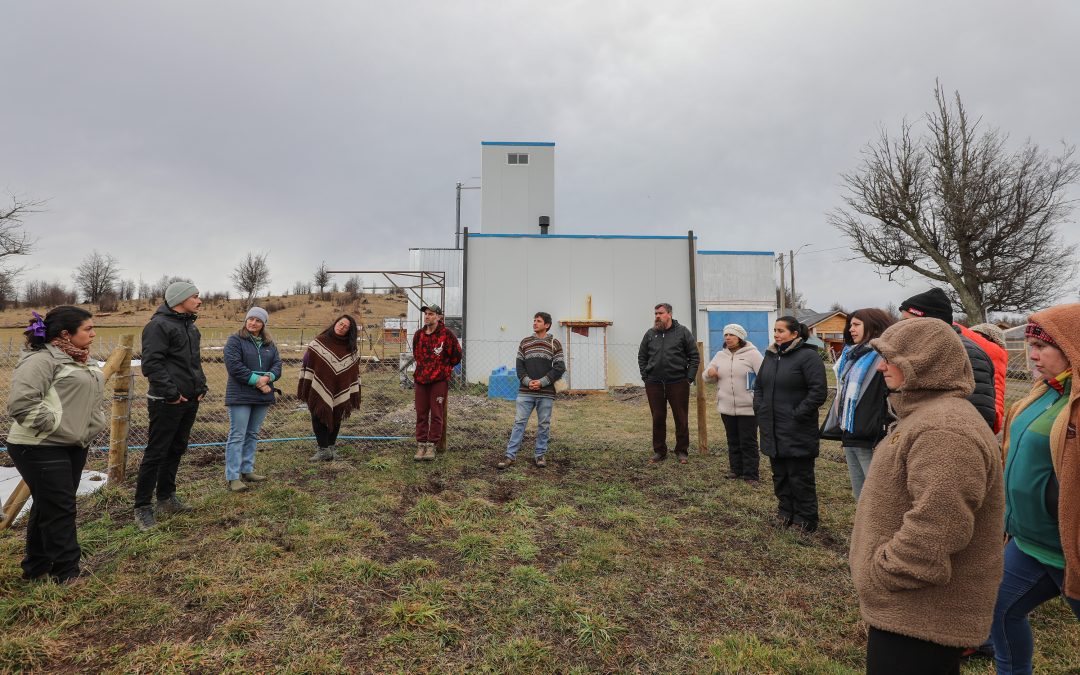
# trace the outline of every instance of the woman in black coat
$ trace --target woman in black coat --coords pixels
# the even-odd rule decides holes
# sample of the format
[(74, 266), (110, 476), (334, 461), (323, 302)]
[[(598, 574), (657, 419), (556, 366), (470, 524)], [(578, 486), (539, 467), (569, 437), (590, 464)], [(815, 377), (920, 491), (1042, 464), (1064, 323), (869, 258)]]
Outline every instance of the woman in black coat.
[(761, 435), (761, 452), (770, 458), (773, 477), (774, 492), (778, 500), (777, 521), (783, 527), (796, 526), (807, 532), (816, 531), (819, 521), (814, 465), (819, 449), (818, 411), (827, 398), (827, 383), (824, 364), (816, 349), (808, 344), (809, 330), (794, 317), (786, 316), (775, 321), (773, 333), (775, 341), (767, 350), (757, 376), (754, 389), (754, 409)]

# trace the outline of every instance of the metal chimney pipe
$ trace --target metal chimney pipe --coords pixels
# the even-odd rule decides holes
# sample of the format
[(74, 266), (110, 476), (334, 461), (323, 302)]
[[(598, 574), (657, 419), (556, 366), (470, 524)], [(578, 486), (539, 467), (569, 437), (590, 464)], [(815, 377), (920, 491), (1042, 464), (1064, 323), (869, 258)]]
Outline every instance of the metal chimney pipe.
[(550, 218), (547, 216), (540, 216), (539, 221), (540, 235), (547, 235), (549, 230), (550, 222)]

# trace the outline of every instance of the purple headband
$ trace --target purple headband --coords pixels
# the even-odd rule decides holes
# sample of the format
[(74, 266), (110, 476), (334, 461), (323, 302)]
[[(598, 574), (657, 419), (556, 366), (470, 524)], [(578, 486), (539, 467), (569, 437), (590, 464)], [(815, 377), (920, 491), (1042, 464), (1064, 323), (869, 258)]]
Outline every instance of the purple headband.
[(36, 311), (32, 311), (33, 318), (30, 322), (28, 327), (25, 333), (37, 337), (44, 339), (46, 335), (46, 326), (41, 316)]

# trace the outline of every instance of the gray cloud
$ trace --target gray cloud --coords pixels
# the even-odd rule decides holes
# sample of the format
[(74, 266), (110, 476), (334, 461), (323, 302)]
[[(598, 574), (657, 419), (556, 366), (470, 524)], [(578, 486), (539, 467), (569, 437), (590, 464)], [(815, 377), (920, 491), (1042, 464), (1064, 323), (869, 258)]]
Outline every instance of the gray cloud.
[[(1073, 35), (1080, 11), (1070, 3), (914, 2), (899, 5), (857, 2), (552, 2), (541, 5), (520, 1), (481, 4), (325, 2), (10, 4), (3, 10), (7, 36), (0, 48), (5, 93), (0, 115), (4, 162), (0, 163), (0, 189), (50, 201), (48, 210), (28, 222), (41, 238), (33, 275), (63, 279), (91, 247), (113, 252), (131, 278), (153, 279), (166, 272), (190, 275), (206, 290), (224, 290), (230, 268), (249, 250), (269, 251), (275, 293), (310, 275), (321, 259), (338, 268), (401, 268), (409, 246), (447, 246), (453, 241), (454, 182), (479, 175), (480, 140), (551, 140), (556, 142), (556, 228), (564, 232), (679, 234), (693, 228), (704, 247), (781, 251), (809, 244), (798, 260), (799, 286), (814, 306), (886, 304), (927, 285), (915, 278), (907, 289), (878, 280), (870, 267), (850, 261), (824, 215), (839, 204), (839, 174), (858, 165), (860, 149), (879, 129), (920, 117), (930, 104), (935, 76), (989, 124), (1044, 145), (1076, 139)], [(478, 195), (466, 193), (464, 220), (476, 227)]]

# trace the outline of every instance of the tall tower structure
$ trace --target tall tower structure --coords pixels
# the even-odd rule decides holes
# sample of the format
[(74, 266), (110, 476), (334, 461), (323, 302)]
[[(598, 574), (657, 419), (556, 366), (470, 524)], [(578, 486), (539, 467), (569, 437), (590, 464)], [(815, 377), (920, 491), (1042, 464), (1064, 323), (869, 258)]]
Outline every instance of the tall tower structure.
[(517, 142), (483, 141), (482, 150), (481, 230), (484, 234), (539, 234), (541, 218), (546, 218), (546, 222), (554, 222), (554, 142)]

